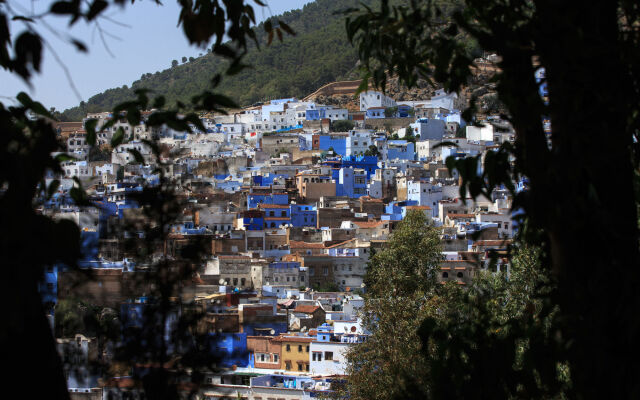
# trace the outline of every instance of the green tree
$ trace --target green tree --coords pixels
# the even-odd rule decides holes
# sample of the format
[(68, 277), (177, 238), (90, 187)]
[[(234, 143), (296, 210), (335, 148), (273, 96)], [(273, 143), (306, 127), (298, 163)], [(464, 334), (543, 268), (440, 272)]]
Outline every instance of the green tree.
[(173, 68), (177, 67), (179, 63), (178, 62), (178, 61), (174, 59), (173, 61), (172, 59), (171, 66)]
[(386, 118), (390, 118), (395, 117), (398, 111), (398, 107), (396, 106), (392, 106), (394, 107), (389, 107), (385, 108), (384, 113), (384, 114)]
[(421, 343), (421, 355), (427, 359), (427, 385), (421, 381), (406, 376), (404, 392), (405, 398), (476, 398), (499, 399), (528, 398), (561, 398), (569, 393), (570, 385), (567, 363), (559, 363), (553, 352), (539, 353), (539, 342), (554, 343), (557, 332), (557, 307), (551, 306), (546, 298), (553, 289), (548, 272), (540, 268), (540, 250), (525, 246), (515, 246), (512, 250), (509, 272), (494, 273), (489, 270), (479, 270), (469, 288), (453, 284), (441, 286), (431, 304), (436, 306), (420, 325), (418, 332)]
[[(545, 354), (560, 363), (568, 362), (574, 395), (579, 398), (635, 398), (640, 392), (640, 366), (633, 355), (640, 332), (634, 313), (640, 303), (637, 286), (640, 281), (640, 269), (626, 267), (640, 265), (636, 198), (632, 184), (639, 179), (640, 111), (639, 67), (640, 13), (636, 2), (625, 0), (602, 2), (585, 7), (583, 2), (572, 0), (559, 2), (518, 0), (514, 2), (469, 0), (458, 2), (417, 1), (408, 6), (393, 7), (383, 0), (380, 7), (352, 13), (347, 22), (347, 34), (359, 50), (366, 79), (372, 78), (377, 87), (385, 87), (387, 73), (398, 75), (402, 83), (415, 87), (419, 78), (436, 79), (449, 91), (457, 91), (472, 78), (475, 45), (499, 56), (494, 80), (497, 93), (516, 132), (515, 144), (506, 143), (483, 157), (484, 170), (477, 174), (480, 157), (446, 161), (448, 166), (458, 170), (464, 180), (461, 196), (489, 195), (497, 185), (505, 185), (514, 195), (516, 207), (522, 207), (522, 239), (542, 247), (542, 267), (550, 269), (558, 288), (548, 297), (559, 305), (562, 324), (556, 338), (562, 339), (562, 347), (555, 341), (530, 343), (538, 348), (534, 354)], [(534, 388), (539, 384), (556, 387), (555, 373), (541, 373), (536, 384), (516, 374), (509, 376), (525, 387)], [(544, 68), (549, 102), (541, 98), (535, 75), (540, 66)], [(529, 179), (529, 190), (516, 194), (513, 183), (524, 176)], [(529, 360), (531, 369), (545, 370), (547, 364), (538, 356)], [(550, 118), (553, 134), (549, 137), (543, 128), (543, 117)], [(471, 98), (471, 106), (463, 115), (470, 122), (476, 101)], [(610, 272), (619, 268), (627, 272), (623, 280)], [(593, 382), (620, 382), (615, 385), (600, 385)], [(418, 21), (408, 30), (406, 21)]]
[(412, 127), (411, 126), (407, 126), (405, 129), (405, 135), (403, 139), (408, 141), (409, 142), (415, 143), (416, 141), (416, 136), (414, 135), (414, 131)]
[(187, 61), (187, 57), (185, 56), (183, 56), (181, 60), (183, 62), (181, 63), (186, 63)]
[(374, 156), (379, 157), (380, 154), (378, 149), (377, 146), (373, 145), (370, 145), (368, 149), (365, 151), (364, 155), (367, 156)]
[(336, 292), (340, 291), (338, 285), (334, 282), (325, 282), (321, 284), (317, 282), (313, 285), (313, 290), (320, 292)]
[(346, 132), (353, 129), (355, 125), (354, 121), (348, 120), (339, 120), (332, 122), (331, 126), (333, 131), (338, 132)]
[(382, 399), (399, 398), (403, 389), (402, 383), (409, 375), (427, 381), (427, 368), (426, 359), (420, 356), (420, 339), (417, 332), (428, 303), (436, 288), (436, 276), (441, 258), (440, 238), (437, 229), (429, 224), (425, 213), (418, 211), (410, 211), (394, 231), (387, 245), (370, 258), (365, 279), (366, 291), (364, 298), (365, 302), (362, 313), (364, 327), (372, 333), (364, 343), (352, 346), (347, 353), (348, 360), (346, 394), (352, 399)]

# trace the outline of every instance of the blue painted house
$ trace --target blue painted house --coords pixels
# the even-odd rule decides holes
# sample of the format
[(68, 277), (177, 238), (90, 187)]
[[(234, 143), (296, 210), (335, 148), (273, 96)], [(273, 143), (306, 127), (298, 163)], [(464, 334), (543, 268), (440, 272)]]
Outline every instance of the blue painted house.
[(57, 303), (57, 296), (58, 292), (57, 288), (58, 278), (58, 273), (59, 265), (48, 266), (45, 270), (42, 281), (39, 284), (39, 290), (42, 301), (45, 307), (45, 311), (52, 314), (54, 311), (54, 307)]
[(393, 201), (385, 206), (385, 214), (381, 216), (381, 220), (400, 221), (403, 219), (406, 212), (406, 207), (418, 205), (418, 202), (414, 200), (408, 200), (406, 201)]
[(412, 109), (411, 106), (403, 104), (399, 105), (398, 104), (398, 109), (396, 115), (401, 118), (405, 118), (410, 116), (411, 110)]
[(262, 204), (258, 207), (264, 211), (264, 228), (276, 228), (284, 224), (290, 224), (290, 205), (268, 204)]
[(342, 157), (341, 164), (342, 167), (349, 167), (363, 169), (366, 171), (367, 176), (367, 180), (369, 180), (371, 176), (375, 174), (375, 170), (379, 169), (378, 164), (378, 158), (375, 156), (363, 156), (365, 155), (351, 156)]
[(289, 205), (289, 199), (287, 193), (249, 193), (247, 199), (247, 208), (252, 209), (257, 208), (259, 205), (264, 204)]
[(258, 174), (251, 177), (253, 186), (266, 186), (273, 185), (275, 180), (285, 180), (288, 176), (284, 174), (272, 174), (270, 173), (265, 175)]
[(245, 210), (239, 213), (239, 216), (242, 220), (242, 226), (247, 230), (262, 230), (264, 225), (264, 210), (253, 209), (255, 210)]
[(403, 140), (389, 140), (387, 143), (387, 159), (390, 160), (400, 159), (401, 160), (415, 160), (415, 148), (414, 143)]
[(247, 332), (242, 333), (221, 333), (211, 334), (209, 337), (209, 347), (211, 354), (217, 356), (217, 367), (230, 368), (234, 366), (239, 367), (250, 367), (250, 354), (247, 348)]
[(367, 194), (367, 175), (365, 171), (361, 169), (355, 169), (351, 167), (344, 167), (339, 170), (337, 183), (336, 184), (336, 196), (346, 196), (350, 198), (358, 198)]
[(346, 155), (346, 136), (342, 135), (319, 135), (319, 150), (326, 151), (333, 147), (334, 153), (344, 156)]
[(290, 223), (295, 227), (316, 227), (317, 223), (317, 211), (316, 207), (312, 205), (296, 204), (290, 204)]
[(371, 107), (366, 110), (365, 118), (368, 119), (380, 119), (385, 118), (385, 107)]

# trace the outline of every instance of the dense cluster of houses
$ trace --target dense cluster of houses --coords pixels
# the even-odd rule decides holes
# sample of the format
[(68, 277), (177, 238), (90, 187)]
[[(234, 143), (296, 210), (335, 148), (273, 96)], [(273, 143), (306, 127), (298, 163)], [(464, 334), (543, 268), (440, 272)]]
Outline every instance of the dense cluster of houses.
[[(62, 164), (62, 174), (51, 174), (46, 180), (60, 179), (57, 192), (38, 207), (43, 214), (74, 220), (81, 229), (83, 256), (80, 267), (93, 270), (92, 280), (61, 265), (49, 267), (40, 291), (54, 319), (56, 304), (63, 299), (80, 298), (88, 302), (118, 310), (123, 324), (140, 324), (149, 289), (132, 283), (150, 267), (132, 255), (118, 226), (145, 218), (135, 199), (145, 186), (157, 185), (162, 174), (175, 184), (176, 193), (184, 202), (178, 220), (171, 223), (167, 239), (157, 255), (179, 261), (181, 249), (192, 243), (205, 243), (205, 253), (194, 269), (193, 280), (180, 285), (179, 302), (200, 309), (207, 316), (199, 330), (212, 335), (212, 349), (219, 357), (216, 373), (209, 372), (197, 392), (201, 398), (239, 398), (255, 400), (274, 400), (316, 397), (345, 375), (345, 351), (368, 337), (358, 314), (366, 288), (363, 282), (371, 252), (384, 246), (398, 223), (411, 211), (422, 212), (440, 230), (443, 252), (438, 280), (467, 286), (479, 269), (509, 270), (505, 250), (514, 234), (509, 191), (497, 188), (489, 198), (460, 199), (459, 178), (445, 167), (445, 159), (481, 155), (515, 137), (510, 125), (498, 118), (488, 118), (482, 127), (467, 125), (460, 115), (456, 96), (439, 91), (432, 99), (399, 103), (379, 92), (370, 91), (360, 94), (360, 110), (349, 110), (292, 99), (281, 99), (227, 115), (201, 115), (204, 131), (179, 132), (167, 127), (130, 126), (124, 119), (97, 134), (97, 151), (87, 144), (83, 123), (58, 123), (58, 133), (75, 159)], [(68, 389), (75, 398), (140, 398), (139, 385), (128, 375), (105, 380), (77, 379), (71, 374)], [(76, 344), (82, 350), (80, 360), (105, 356), (91, 351), (96, 339), (80, 336), (58, 339), (61, 347)], [(78, 177), (94, 207), (77, 207), (70, 195)], [(112, 149), (108, 146), (118, 127), (123, 129), (128, 140)], [(97, 129), (114, 117), (107, 112), (88, 114), (86, 120), (98, 119)], [(158, 158), (144, 141), (154, 139), (162, 150)], [(352, 128), (343, 132), (335, 131), (346, 120)], [(526, 180), (517, 184), (523, 190)]]

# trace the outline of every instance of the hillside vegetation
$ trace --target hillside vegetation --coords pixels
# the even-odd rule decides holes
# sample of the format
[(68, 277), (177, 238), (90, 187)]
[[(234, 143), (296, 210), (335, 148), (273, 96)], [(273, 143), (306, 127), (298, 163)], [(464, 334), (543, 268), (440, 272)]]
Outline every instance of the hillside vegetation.
[[(344, 16), (335, 12), (358, 5), (356, 0), (335, 1), (331, 0), (319, 0), (306, 5), (301, 9), (285, 13), (277, 18), (288, 24), (298, 34), (285, 37), (282, 43), (277, 38), (267, 47), (262, 23), (256, 29), (262, 44), (260, 50), (252, 48), (244, 61), (253, 67), (233, 76), (224, 77), (217, 90), (227, 95), (243, 106), (274, 98), (295, 96), (301, 98), (327, 83), (341, 79), (359, 77), (355, 71), (357, 56), (355, 49), (346, 40)], [(189, 105), (192, 96), (209, 87), (211, 79), (216, 72), (221, 72), (225, 64), (224, 59), (207, 54), (193, 60), (159, 72), (143, 74), (140, 79), (127, 86), (107, 90), (92, 97), (78, 106), (64, 111), (61, 119), (69, 121), (82, 119), (86, 113), (108, 110), (118, 103), (133, 98), (133, 90), (141, 87), (153, 90), (152, 95), (165, 95), (168, 106), (176, 105), (177, 100)], [(173, 58), (179, 60), (181, 55), (167, 55), (167, 66)]]

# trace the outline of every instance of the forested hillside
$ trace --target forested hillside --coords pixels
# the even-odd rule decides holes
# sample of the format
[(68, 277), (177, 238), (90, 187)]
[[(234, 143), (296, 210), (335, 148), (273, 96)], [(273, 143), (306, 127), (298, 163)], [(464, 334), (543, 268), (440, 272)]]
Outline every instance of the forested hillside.
[[(276, 37), (270, 47), (262, 45), (260, 50), (252, 48), (245, 61), (253, 66), (236, 75), (224, 78), (218, 90), (234, 99), (242, 106), (278, 97), (302, 97), (328, 82), (349, 77), (358, 77), (355, 71), (357, 56), (355, 49), (347, 42), (343, 17), (335, 12), (359, 4), (357, 0), (318, 0), (304, 6), (303, 10), (295, 10), (276, 17), (289, 25), (296, 32), (296, 36), (286, 36), (281, 43)], [(108, 110), (118, 103), (133, 97), (133, 89), (148, 88), (153, 90), (152, 95), (165, 95), (169, 107), (179, 101), (188, 104), (193, 96), (209, 86), (211, 77), (223, 68), (225, 61), (209, 53), (163, 71), (145, 74), (131, 85), (107, 90), (92, 97), (78, 106), (64, 111), (62, 120), (79, 120), (88, 112)], [(262, 24), (256, 28), (262, 44), (267, 44)], [(181, 56), (167, 54), (167, 66), (174, 59), (181, 61)]]

